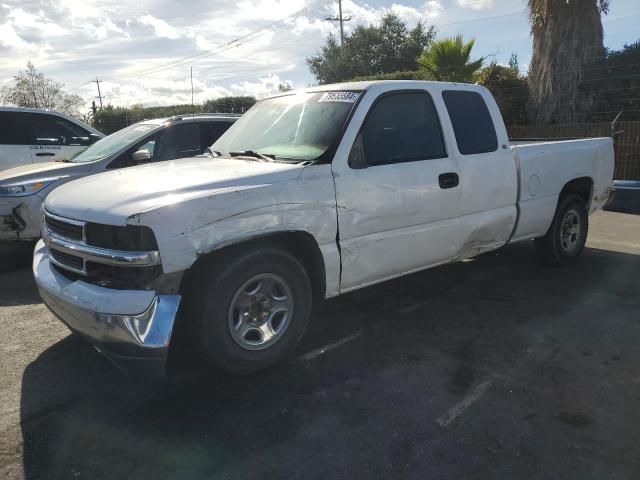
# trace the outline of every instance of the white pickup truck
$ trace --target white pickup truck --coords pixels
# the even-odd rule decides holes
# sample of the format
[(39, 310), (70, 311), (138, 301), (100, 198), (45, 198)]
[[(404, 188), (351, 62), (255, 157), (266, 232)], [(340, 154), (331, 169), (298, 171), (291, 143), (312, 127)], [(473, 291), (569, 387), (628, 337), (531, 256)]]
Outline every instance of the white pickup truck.
[(258, 102), (213, 145), (210, 156), (123, 169), (70, 182), (54, 190), (46, 199), (42, 238), (35, 250), (33, 269), (42, 300), (71, 330), (84, 336), (121, 368), (147, 374), (162, 374), (173, 332), (182, 330), (213, 366), (229, 372), (243, 373), (267, 367), (290, 355), (306, 329), (314, 302), (403, 275), (477, 255), (517, 241), (534, 239), (544, 260), (564, 266), (581, 254), (587, 236), (588, 214), (603, 206), (611, 194), (614, 159), (611, 138), (511, 145), (499, 111), (488, 89), (475, 85), (431, 82), (393, 81), (326, 85), (284, 94)]

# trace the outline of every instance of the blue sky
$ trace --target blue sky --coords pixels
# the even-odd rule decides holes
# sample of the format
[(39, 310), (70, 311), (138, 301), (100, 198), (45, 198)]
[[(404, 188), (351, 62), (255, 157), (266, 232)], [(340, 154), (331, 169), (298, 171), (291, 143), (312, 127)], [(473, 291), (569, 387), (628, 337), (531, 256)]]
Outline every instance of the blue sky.
[[(65, 84), (67, 89), (84, 97), (88, 104), (97, 95), (95, 77), (102, 79), (101, 88), (106, 101), (116, 105), (189, 103), (191, 99), (190, 68), (193, 68), (194, 88), (196, 101), (223, 95), (251, 94), (260, 97), (273, 93), (281, 81), (300, 88), (314, 82), (303, 59), (318, 50), (329, 32), (337, 33), (337, 27), (323, 19), (337, 12), (337, 0), (136, 0), (26, 0), (0, 0), (0, 86), (8, 83), (13, 75), (30, 60), (47, 75)], [(347, 31), (359, 24), (377, 23), (385, 12), (394, 11), (411, 26), (420, 21), (437, 26), (439, 38), (460, 34), (467, 38), (475, 38), (474, 56), (489, 56), (500, 63), (506, 63), (512, 53), (517, 53), (522, 70), (526, 70), (531, 54), (531, 40), (524, 0), (426, 0), (371, 1), (343, 0), (343, 12), (353, 19), (346, 24)], [(615, 49), (640, 39), (640, 0), (611, 0), (609, 14), (603, 18), (606, 46)]]

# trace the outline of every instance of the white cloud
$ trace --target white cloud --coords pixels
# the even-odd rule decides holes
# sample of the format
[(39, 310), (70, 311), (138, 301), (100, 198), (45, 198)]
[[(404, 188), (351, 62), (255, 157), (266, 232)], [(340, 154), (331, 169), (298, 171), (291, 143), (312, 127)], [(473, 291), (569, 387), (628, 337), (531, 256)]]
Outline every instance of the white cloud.
[(158, 37), (162, 37), (172, 39), (176, 39), (180, 37), (178, 30), (170, 25), (163, 19), (157, 18), (149, 14), (142, 16), (139, 20), (140, 23), (153, 27), (155, 33)]
[(473, 10), (480, 10), (492, 8), (494, 5), (494, 0), (457, 0), (458, 5), (462, 7), (469, 8)]
[(247, 94), (252, 95), (259, 99), (278, 93), (278, 86), (283, 83), (293, 87), (293, 82), (281, 79), (278, 75), (272, 74), (261, 78), (254, 82), (246, 81), (231, 85), (231, 89), (237, 92), (237, 94)]
[(37, 51), (37, 46), (26, 41), (17, 34), (11, 22), (9, 21), (0, 24), (0, 46), (1, 46), (17, 50), (19, 52)]

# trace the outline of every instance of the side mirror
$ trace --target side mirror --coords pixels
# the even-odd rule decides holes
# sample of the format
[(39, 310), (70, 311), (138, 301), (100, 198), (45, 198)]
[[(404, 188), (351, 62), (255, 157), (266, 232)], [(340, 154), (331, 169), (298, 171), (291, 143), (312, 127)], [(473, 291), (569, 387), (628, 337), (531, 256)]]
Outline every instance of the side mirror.
[(92, 144), (96, 142), (102, 138), (101, 136), (94, 133), (90, 133), (89, 135), (88, 144)]
[(132, 153), (131, 158), (134, 163), (143, 163), (150, 160), (151, 159), (151, 155), (149, 151), (145, 149), (141, 149), (143, 150), (139, 150)]

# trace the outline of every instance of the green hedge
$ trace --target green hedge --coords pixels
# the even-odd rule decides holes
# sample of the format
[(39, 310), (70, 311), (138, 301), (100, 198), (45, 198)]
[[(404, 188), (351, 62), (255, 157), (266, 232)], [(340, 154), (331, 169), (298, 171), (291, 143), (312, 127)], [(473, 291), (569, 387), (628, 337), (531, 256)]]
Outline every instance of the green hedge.
[(135, 105), (129, 108), (108, 106), (97, 111), (93, 118), (93, 126), (105, 134), (110, 134), (132, 124), (146, 119), (159, 118), (192, 113), (245, 113), (257, 100), (251, 96), (234, 96), (208, 100), (202, 104), (192, 105), (188, 104), (152, 107), (144, 107), (140, 105)]

